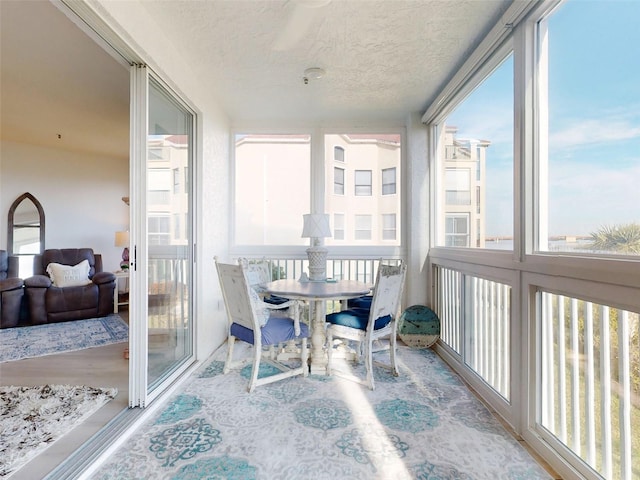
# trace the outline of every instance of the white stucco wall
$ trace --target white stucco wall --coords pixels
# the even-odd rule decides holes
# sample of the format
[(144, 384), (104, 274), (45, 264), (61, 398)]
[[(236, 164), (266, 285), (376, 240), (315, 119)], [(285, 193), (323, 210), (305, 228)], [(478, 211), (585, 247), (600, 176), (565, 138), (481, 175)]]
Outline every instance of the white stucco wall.
[(229, 198), (229, 121), (217, 103), (211, 85), (194, 74), (170, 41), (162, 35), (162, 30), (152, 21), (139, 1), (114, 2), (109, 0), (91, 0), (87, 2), (105, 23), (153, 70), (190, 105), (197, 111), (199, 119), (196, 158), (197, 212), (196, 286), (197, 352), (199, 358), (204, 358), (226, 340), (226, 318), (213, 260), (215, 254), (225, 258), (228, 252)]
[[(114, 236), (116, 231), (129, 228), (129, 207), (120, 199), (128, 194), (129, 165), (127, 159), (118, 158), (58, 149), (45, 148), (27, 144), (2, 141), (0, 145), (0, 156), (2, 160), (0, 171), (0, 216), (6, 223), (10, 206), (22, 194), (29, 192), (41, 203), (45, 216), (45, 248), (66, 248), (89, 247), (103, 256), (103, 268), (108, 271), (116, 271), (119, 267), (122, 249), (114, 246)], [(0, 249), (7, 249), (7, 228), (0, 228)]]

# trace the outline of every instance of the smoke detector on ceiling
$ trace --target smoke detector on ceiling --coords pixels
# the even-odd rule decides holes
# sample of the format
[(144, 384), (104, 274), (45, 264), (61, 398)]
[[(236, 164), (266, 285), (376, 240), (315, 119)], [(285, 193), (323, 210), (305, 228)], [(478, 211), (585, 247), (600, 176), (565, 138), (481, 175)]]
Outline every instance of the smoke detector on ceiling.
[(304, 75), (303, 80), (305, 85), (309, 83), (310, 80), (316, 80), (322, 78), (325, 74), (326, 73), (324, 69), (317, 67), (311, 67), (313, 68), (308, 68), (304, 71)]

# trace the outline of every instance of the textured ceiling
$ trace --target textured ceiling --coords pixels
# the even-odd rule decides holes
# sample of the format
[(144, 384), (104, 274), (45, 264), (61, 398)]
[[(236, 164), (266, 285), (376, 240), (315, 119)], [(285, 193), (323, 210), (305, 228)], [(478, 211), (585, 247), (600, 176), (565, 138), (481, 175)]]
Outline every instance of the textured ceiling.
[[(509, 6), (512, 0), (200, 0), (142, 1), (150, 19), (158, 25), (158, 35), (165, 35), (181, 53), (195, 75), (215, 93), (232, 123), (270, 126), (270, 122), (289, 125), (308, 124), (356, 125), (360, 123), (399, 124), (412, 112), (424, 112), (429, 103)], [(90, 151), (128, 157), (128, 71), (81, 32), (49, 1), (0, 1), (2, 138)], [(323, 79), (303, 82), (304, 69), (319, 66), (327, 71)]]
[[(429, 102), (501, 16), (511, 0), (287, 0), (146, 2), (145, 8), (193, 67), (195, 73), (208, 82), (219, 94), (219, 100), (234, 121), (292, 119), (306, 121), (364, 120), (404, 120), (408, 112), (424, 112)], [(303, 71), (310, 67), (320, 67), (326, 70), (325, 78), (304, 84)]]

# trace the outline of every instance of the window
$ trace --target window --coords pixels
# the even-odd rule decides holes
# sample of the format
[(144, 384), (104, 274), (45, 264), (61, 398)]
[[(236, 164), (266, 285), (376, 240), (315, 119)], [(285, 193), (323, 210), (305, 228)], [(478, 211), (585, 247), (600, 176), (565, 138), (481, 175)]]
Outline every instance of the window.
[(355, 215), (354, 220), (355, 228), (354, 235), (356, 240), (370, 240), (372, 235), (372, 215)]
[(445, 228), (446, 230), (446, 242), (445, 246), (452, 247), (469, 247), (469, 214), (451, 214), (446, 216)]
[(387, 195), (396, 194), (396, 171), (395, 167), (393, 168), (382, 169), (382, 194)]
[(333, 240), (345, 240), (345, 235), (344, 214), (335, 213), (333, 216), (334, 220), (333, 233)]
[[(235, 134), (235, 169), (234, 192), (235, 222), (235, 243), (239, 245), (305, 245), (306, 239), (301, 238), (303, 214), (310, 212), (310, 187), (311, 183), (310, 168), (310, 134)], [(296, 181), (287, 181), (293, 177)]]
[(344, 195), (345, 193), (344, 185), (345, 181), (344, 177), (345, 175), (343, 168), (334, 167), (334, 194), (339, 195)]
[(345, 152), (344, 148), (339, 146), (335, 146), (334, 149), (334, 160), (337, 161), (344, 162), (345, 160)]
[(459, 168), (447, 168), (445, 172), (445, 205), (470, 205), (471, 203), (469, 169)]
[(372, 196), (372, 170), (357, 170), (354, 172), (355, 186), (355, 196)]
[[(324, 211), (335, 218), (339, 214), (344, 221), (334, 224), (334, 237), (326, 239), (325, 243), (329, 246), (335, 241), (341, 246), (356, 245), (385, 248), (401, 245), (402, 191), (401, 173), (402, 145), (402, 136), (398, 133), (349, 133), (324, 134), (325, 157), (324, 162), (324, 175), (327, 180), (324, 198)], [(395, 215), (394, 235), (381, 224), (383, 215)], [(348, 164), (336, 164), (336, 145), (340, 145), (342, 154), (348, 156)], [(361, 229), (353, 223), (356, 215), (365, 215), (368, 219)], [(347, 183), (352, 187), (346, 188)]]
[(151, 205), (161, 205), (168, 206), (170, 203), (170, 194), (172, 182), (170, 169), (166, 168), (159, 168), (155, 169), (150, 169), (148, 173), (148, 203)]
[(396, 214), (382, 214), (382, 240), (396, 240)]
[(173, 171), (173, 193), (175, 194), (179, 193), (180, 179), (180, 173), (179, 168), (174, 168)]
[(484, 81), (453, 110), (439, 127), (439, 207), (440, 224), (445, 226), (445, 232), (438, 232), (437, 241), (438, 246), (450, 246), (498, 249), (513, 249), (514, 170), (513, 123), (513, 58), (510, 54)]
[(148, 219), (148, 240), (150, 246), (165, 245), (170, 245), (170, 218), (168, 214), (166, 215), (158, 214), (156, 215), (150, 215)]
[[(541, 151), (541, 159), (540, 196), (549, 199), (539, 211), (538, 247), (540, 251), (551, 251), (622, 255), (640, 255), (640, 207), (638, 157), (640, 150), (640, 71), (637, 59), (628, 56), (629, 47), (639, 41), (638, 26), (640, 7), (636, 2), (581, 2), (569, 1), (562, 4), (540, 27), (542, 60), (547, 62), (547, 78), (541, 77), (541, 112), (547, 112), (547, 121), (543, 118), (540, 127), (541, 134), (547, 139), (548, 148)], [(595, 38), (578, 25), (588, 25), (591, 32), (600, 32)]]

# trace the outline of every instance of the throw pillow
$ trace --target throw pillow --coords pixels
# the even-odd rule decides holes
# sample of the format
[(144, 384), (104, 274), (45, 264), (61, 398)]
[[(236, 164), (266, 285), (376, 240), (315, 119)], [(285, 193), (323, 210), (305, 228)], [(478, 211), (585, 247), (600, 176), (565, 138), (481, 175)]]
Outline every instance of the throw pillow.
[(74, 266), (65, 265), (56, 263), (50, 263), (47, 267), (46, 271), (49, 275), (52, 281), (54, 286), (61, 288), (75, 286), (82, 286), (91, 283), (89, 276), (90, 267), (89, 263), (86, 259)]

